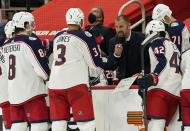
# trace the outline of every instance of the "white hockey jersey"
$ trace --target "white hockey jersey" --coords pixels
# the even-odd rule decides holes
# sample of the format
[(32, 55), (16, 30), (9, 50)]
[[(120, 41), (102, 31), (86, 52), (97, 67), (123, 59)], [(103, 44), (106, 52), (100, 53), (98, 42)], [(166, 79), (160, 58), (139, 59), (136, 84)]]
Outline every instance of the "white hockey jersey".
[(173, 43), (175, 43), (180, 52), (181, 53), (185, 51), (190, 48), (189, 37), (189, 32), (186, 26), (183, 22), (179, 21), (176, 21), (174, 22), (166, 28), (167, 36)]
[(180, 65), (183, 77), (182, 82), (182, 89), (190, 89), (189, 80), (190, 82), (190, 65), (189, 67), (190, 63), (190, 49), (188, 50), (186, 50), (186, 51), (182, 53), (181, 57), (181, 61)]
[(101, 68), (106, 69), (106, 64), (102, 62), (102, 59), (96, 43), (93, 37), (92, 36), (88, 31), (83, 31), (80, 30), (76, 31), (64, 31), (60, 32), (55, 36), (53, 46), (53, 54), (54, 58), (51, 71), (49, 86), (50, 89), (65, 89), (73, 87), (77, 85), (84, 84), (89, 84), (89, 75), (88, 68), (92, 68), (97, 69), (101, 67)]
[(153, 86), (149, 88), (149, 90), (157, 88), (160, 89), (164, 90), (174, 95), (179, 96), (179, 93), (181, 89), (181, 76), (179, 68), (179, 63), (180, 53), (175, 44), (165, 38), (157, 38), (159, 39), (155, 39), (150, 45), (149, 51), (151, 67), (151, 72), (152, 72), (158, 75), (158, 82), (157, 86)]
[(7, 102), (8, 102), (8, 79), (5, 66), (5, 58), (3, 54), (2, 48), (0, 46), (0, 105), (2, 105)]
[(16, 36), (16, 37), (9, 40), (3, 45), (3, 51), (5, 56), (7, 73), (8, 73), (8, 82), (9, 102), (12, 104), (21, 104), (41, 95), (45, 95), (47, 91), (44, 84), (44, 80), (48, 79), (49, 72), (48, 61), (47, 57), (45, 56), (44, 49), (40, 40), (36, 38), (27, 36)]

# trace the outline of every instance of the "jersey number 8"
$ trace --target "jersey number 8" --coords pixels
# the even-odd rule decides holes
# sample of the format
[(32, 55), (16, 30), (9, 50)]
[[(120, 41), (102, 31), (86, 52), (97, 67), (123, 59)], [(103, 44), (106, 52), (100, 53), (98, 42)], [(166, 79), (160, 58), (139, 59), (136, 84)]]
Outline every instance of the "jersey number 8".
[(15, 68), (16, 64), (16, 57), (14, 55), (10, 55), (9, 58), (9, 69), (8, 78), (9, 80), (13, 80), (15, 78), (16, 72), (16, 66)]

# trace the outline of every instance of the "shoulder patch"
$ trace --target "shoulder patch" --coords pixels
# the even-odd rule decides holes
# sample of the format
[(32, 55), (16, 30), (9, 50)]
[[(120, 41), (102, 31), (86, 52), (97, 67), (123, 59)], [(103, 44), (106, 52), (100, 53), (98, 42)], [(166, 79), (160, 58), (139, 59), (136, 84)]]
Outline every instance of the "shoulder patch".
[(86, 31), (84, 31), (85, 35), (89, 37), (92, 37), (92, 34), (90, 32)]
[(31, 41), (36, 40), (38, 39), (34, 37), (29, 37), (29, 40), (33, 40)]
[(171, 27), (179, 26), (180, 25), (176, 22), (175, 22), (171, 24)]

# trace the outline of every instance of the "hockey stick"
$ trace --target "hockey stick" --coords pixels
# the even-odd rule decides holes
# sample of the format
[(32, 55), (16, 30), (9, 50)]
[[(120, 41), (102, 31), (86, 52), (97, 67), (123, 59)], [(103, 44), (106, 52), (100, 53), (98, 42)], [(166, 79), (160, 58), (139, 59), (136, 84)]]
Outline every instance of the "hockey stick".
[[(159, 36), (159, 33), (155, 32), (153, 33), (147, 37), (146, 38), (141, 44), (141, 68), (142, 68), (141, 70), (143, 77), (145, 73), (144, 58), (144, 52), (145, 48), (151, 41)], [(141, 90), (143, 94), (143, 99), (142, 97), (143, 101), (142, 100), (143, 107), (143, 111), (144, 117), (143, 117), (144, 119), (145, 131), (148, 131), (147, 115), (146, 112), (146, 91), (148, 90)]]
[[(91, 86), (95, 85), (96, 84), (100, 83), (100, 77), (101, 73), (99, 72), (98, 71), (98, 76), (97, 77), (93, 77), (93, 78), (90, 76), (91, 72), (90, 73), (90, 68), (88, 68), (89, 82), (89, 90), (91, 93)], [(90, 79), (91, 78), (93, 79)]]

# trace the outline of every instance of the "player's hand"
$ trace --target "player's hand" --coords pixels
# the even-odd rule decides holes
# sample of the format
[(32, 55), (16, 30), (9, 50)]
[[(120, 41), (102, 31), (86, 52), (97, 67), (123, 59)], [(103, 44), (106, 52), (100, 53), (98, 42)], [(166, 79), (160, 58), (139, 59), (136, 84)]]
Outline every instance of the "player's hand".
[(142, 78), (142, 74), (138, 73), (135, 74), (131, 77), (136, 77), (137, 75), (137, 78)]
[(138, 86), (139, 84), (140, 89), (147, 89), (151, 86), (156, 86), (158, 82), (158, 78), (156, 74), (150, 73), (151, 74), (146, 74), (144, 77), (143, 75), (141, 79), (140, 77), (137, 81)]
[(119, 43), (115, 45), (115, 50), (114, 54), (117, 56), (121, 56), (122, 50), (123, 52), (123, 48), (122, 44), (119, 44)]

